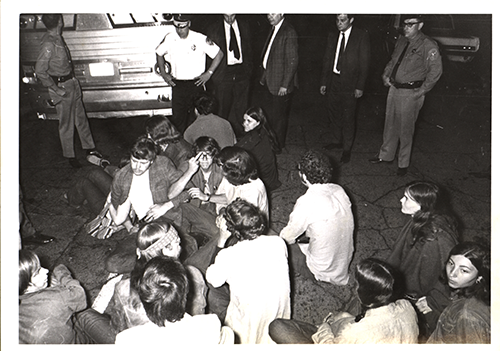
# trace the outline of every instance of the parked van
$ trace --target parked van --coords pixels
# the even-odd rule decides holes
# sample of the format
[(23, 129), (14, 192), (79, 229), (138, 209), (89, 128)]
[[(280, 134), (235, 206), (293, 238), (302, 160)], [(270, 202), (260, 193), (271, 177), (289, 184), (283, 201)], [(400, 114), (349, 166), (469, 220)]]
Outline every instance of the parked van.
[[(75, 77), (79, 80), (83, 95), (83, 101), (88, 117), (99, 118), (163, 115), (171, 115), (171, 87), (164, 81), (156, 67), (155, 49), (167, 33), (174, 30), (172, 16), (166, 14), (109, 13), (105, 14), (63, 14), (64, 27), (62, 35), (70, 51), (74, 67)], [(56, 112), (47, 90), (36, 77), (34, 68), (40, 48), (41, 38), (46, 32), (40, 14), (20, 14), (20, 53), (21, 103), (29, 103), (41, 119), (57, 119)]]

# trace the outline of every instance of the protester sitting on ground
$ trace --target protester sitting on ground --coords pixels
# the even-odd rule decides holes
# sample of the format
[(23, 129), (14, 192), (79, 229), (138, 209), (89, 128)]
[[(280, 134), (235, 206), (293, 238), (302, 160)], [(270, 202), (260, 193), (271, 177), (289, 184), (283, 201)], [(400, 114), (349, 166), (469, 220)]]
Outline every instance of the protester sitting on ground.
[(194, 109), (196, 116), (196, 120), (188, 127), (184, 133), (184, 137), (186, 141), (192, 144), (194, 143), (196, 139), (202, 136), (209, 136), (216, 140), (221, 148), (232, 146), (236, 143), (236, 138), (230, 122), (212, 113), (216, 110), (216, 100), (212, 95), (205, 93), (196, 97), (194, 101)]
[(157, 154), (163, 156), (167, 157), (179, 168), (183, 162), (189, 159), (191, 151), (191, 144), (184, 140), (181, 133), (176, 128), (169, 120), (167, 116), (153, 116), (146, 120), (145, 125), (146, 132), (149, 138), (151, 138), (160, 149)]
[(274, 132), (271, 128), (262, 109), (258, 107), (252, 107), (245, 112), (242, 123), (245, 134), (235, 145), (248, 151), (253, 156), (256, 161), (259, 175), (266, 187), (267, 191), (272, 191), (280, 187), (281, 183), (278, 178), (278, 172), (275, 153), (279, 151), (279, 145)]
[[(300, 181), (308, 188), (306, 193), (298, 198), (289, 219), (287, 226), (281, 231), (280, 235), (289, 245), (290, 267), (295, 276), (299, 274), (305, 278), (327, 282), (338, 285), (347, 285), (349, 278), (348, 269), (353, 255), (354, 247), (354, 241), (353, 237), (354, 225), (353, 215), (349, 198), (342, 187), (332, 182), (333, 170), (329, 159), (319, 151), (309, 150), (302, 158), (298, 165)], [(309, 242), (302, 242), (302, 234)]]
[(392, 344), (417, 343), (418, 331), (417, 317), (412, 304), (403, 298), (403, 280), (393, 268), (387, 264), (374, 258), (367, 258), (356, 265), (355, 278), (357, 283), (356, 294), (362, 305), (362, 311), (357, 317), (346, 312), (328, 314), (321, 325), (317, 326), (301, 321), (278, 319), (272, 322), (269, 328), (271, 338), (278, 344), (373, 344), (381, 343)]
[[(95, 343), (104, 344), (114, 343), (116, 335), (123, 330), (147, 323), (148, 319), (138, 296), (137, 289), (142, 273), (147, 262), (158, 255), (178, 259), (182, 250), (178, 234), (174, 227), (160, 220), (151, 223), (143, 224), (137, 235), (135, 263), (133, 270), (110, 280), (103, 286), (91, 309), (78, 314), (79, 320), (84, 324), (92, 326), (89, 334)], [(194, 267), (185, 265), (189, 283), (189, 291), (187, 299), (186, 310), (190, 315), (197, 315), (205, 313), (207, 287), (203, 275)]]
[(72, 320), (74, 313), (85, 309), (87, 305), (85, 292), (79, 282), (71, 277), (71, 273), (66, 266), (60, 264), (55, 267), (51, 274), (49, 284), (49, 271), (41, 265), (39, 257), (33, 252), (28, 250), (19, 250), (19, 344), (66, 344), (83, 343)]
[[(153, 141), (146, 137), (139, 137), (130, 150), (130, 162), (115, 174), (112, 184), (109, 199), (111, 203), (109, 210), (114, 223), (119, 226), (129, 217), (129, 213), (133, 209), (139, 221), (150, 222), (159, 218), (164, 218), (178, 228), (182, 225), (182, 214), (178, 206), (184, 199), (180, 195), (186, 182), (184, 173), (177, 169), (173, 162), (167, 157), (156, 154), (156, 147)], [(135, 238), (131, 236), (121, 242), (108, 257), (106, 263), (106, 269), (113, 273), (123, 273), (131, 270), (130, 266), (124, 263), (133, 264), (134, 260), (129, 257), (134, 257), (135, 247)], [(196, 240), (185, 233), (179, 232), (184, 250), (184, 259), (197, 250)], [(187, 167), (195, 167), (194, 163), (190, 162)]]
[(226, 326), (222, 327), (220, 322), (216, 315), (210, 314), (191, 316), (186, 310), (186, 304), (189, 287), (188, 278), (184, 266), (178, 261), (169, 257), (159, 256), (148, 261), (138, 281), (137, 291), (149, 321), (147, 323), (124, 330), (117, 335), (115, 343), (126, 347), (157, 348), (167, 345), (172, 346), (198, 345), (202, 346), (220, 344), (234, 344), (234, 334), (231, 329)]
[(451, 250), (446, 266), (442, 281), (428, 295), (417, 302), (416, 306), (424, 315), (429, 327), (430, 337), (427, 343), (451, 343), (456, 344), (479, 343), (489, 344), (491, 340), (490, 274), (490, 254), (488, 249), (482, 245), (472, 242), (464, 242), (457, 245)]
[[(207, 268), (206, 280), (214, 287), (219, 287), (226, 283), (229, 285), (230, 299), (224, 323), (235, 331), (236, 341), (242, 344), (260, 344), (273, 343), (268, 334), (268, 324), (276, 318), (290, 318), (290, 286), (286, 243), (276, 235), (266, 236), (266, 219), (257, 207), (242, 199), (237, 199), (226, 207), (219, 222), (220, 234), (217, 244), (216, 256), (213, 264)], [(211, 302), (209, 292), (209, 307)]]
[[(100, 214), (104, 207), (111, 188), (114, 174), (122, 167), (126, 165), (126, 162), (122, 162), (119, 167), (108, 165), (101, 167), (93, 167), (89, 169), (85, 175), (77, 179), (74, 185), (63, 196), (69, 205), (75, 208), (80, 208), (85, 205), (90, 211), (94, 218)], [(133, 233), (137, 231), (138, 227), (133, 225), (129, 215), (121, 226), (113, 225), (113, 232), (119, 231), (124, 227), (129, 233)], [(90, 222), (87, 226), (93, 227)], [(126, 161), (129, 162), (128, 158)]]
[(220, 150), (216, 140), (210, 137), (203, 136), (196, 139), (193, 145), (192, 154), (197, 160), (199, 167), (189, 180), (185, 187), (184, 191), (188, 193), (190, 198), (189, 202), (179, 204), (183, 214), (182, 223), (182, 230), (197, 238), (199, 248), (203, 246), (210, 237), (215, 236), (218, 230), (215, 224), (216, 209), (214, 203), (209, 202), (211, 196), (215, 194), (224, 176), (221, 167), (213, 160), (217, 157)]
[[(216, 161), (220, 166), (224, 176), (215, 194), (210, 196), (207, 201), (216, 204), (216, 211), (217, 215), (230, 203), (238, 198), (245, 200), (257, 207), (268, 221), (269, 216), (267, 192), (263, 183), (258, 177), (255, 161), (249, 153), (243, 149), (238, 147), (225, 147), (219, 154)], [(212, 228), (213, 232), (209, 234), (212, 239), (206, 244), (187, 259), (186, 262), (196, 267), (203, 273), (205, 273), (217, 245), (219, 231), (217, 227)], [(209, 229), (209, 224), (215, 223), (215, 216), (211, 222), (207, 219), (207, 223), (205, 227)]]
[(415, 301), (424, 296), (435, 286), (445, 266), (450, 251), (458, 242), (458, 234), (455, 220), (444, 203), (442, 191), (436, 184), (425, 181), (416, 181), (409, 184), (406, 188), (401, 203), (403, 213), (411, 216), (409, 222), (405, 225), (395, 243), (387, 261), (404, 274), (405, 278), (407, 296)]

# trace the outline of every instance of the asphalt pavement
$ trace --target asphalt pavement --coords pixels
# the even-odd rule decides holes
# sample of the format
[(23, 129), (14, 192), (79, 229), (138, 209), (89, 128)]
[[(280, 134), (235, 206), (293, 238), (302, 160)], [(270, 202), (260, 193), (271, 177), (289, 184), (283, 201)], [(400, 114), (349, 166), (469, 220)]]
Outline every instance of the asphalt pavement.
[[(367, 160), (376, 155), (381, 144), (387, 91), (382, 87), (376, 74), (372, 75), (369, 87), (359, 102), (356, 138), (350, 163), (339, 165), (341, 150), (325, 151), (338, 170), (335, 181), (343, 187), (350, 197), (355, 218), (355, 251), (350, 272), (358, 261), (368, 257), (386, 258), (395, 239), (409, 217), (400, 212), (400, 201), (406, 184), (414, 180), (426, 180), (436, 182), (446, 190), (450, 204), (460, 223), (461, 235), (463, 240), (479, 240), (489, 243), (491, 239), (491, 84), (479, 84), (460, 80), (460, 75), (466, 77), (467, 69), (458, 67), (451, 86), (446, 79), (429, 93), (417, 122), (413, 151), (408, 174), (402, 177), (396, 175), (397, 163), (372, 165)], [(86, 290), (90, 305), (107, 277), (103, 262), (105, 257), (127, 234), (120, 232), (105, 240), (100, 240), (86, 234), (81, 228), (93, 217), (85, 207), (75, 209), (64, 201), (63, 196), (79, 177), (95, 166), (85, 163), (82, 149), (77, 141), (77, 155), (84, 164), (83, 168), (75, 170), (63, 159), (57, 131), (58, 121), (39, 120), (26, 105), (21, 104), (19, 131), (19, 158), (20, 181), (25, 197), (25, 207), (35, 227), (42, 233), (56, 237), (56, 242), (36, 247), (27, 247), (35, 250), (46, 267), (52, 268), (59, 263), (66, 264)], [(307, 149), (320, 149), (329, 142), (330, 128), (324, 109), (324, 98), (319, 94), (318, 73), (319, 57), (303, 58), (300, 71), (301, 87), (296, 91), (293, 101), (286, 146), (278, 158), (279, 176), (283, 185), (270, 195), (271, 225), (278, 232), (285, 226), (296, 199), (307, 190), (300, 182), (295, 165)], [(353, 278), (344, 288), (325, 283), (308, 281), (298, 277), (293, 279), (292, 318), (318, 324), (329, 311), (341, 311), (354, 292)], [(91, 119), (90, 124), (98, 148), (112, 163), (117, 164), (135, 138), (142, 133), (145, 117), (105, 119)], [(252, 101), (257, 106), (261, 97), (256, 89)], [(17, 206), (17, 199), (14, 195), (11, 202)]]

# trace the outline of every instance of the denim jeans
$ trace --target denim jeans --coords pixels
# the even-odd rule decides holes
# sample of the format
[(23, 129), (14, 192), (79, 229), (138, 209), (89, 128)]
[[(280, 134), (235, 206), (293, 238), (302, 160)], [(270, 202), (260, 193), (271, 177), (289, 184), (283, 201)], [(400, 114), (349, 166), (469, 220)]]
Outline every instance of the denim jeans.
[(117, 332), (111, 327), (111, 320), (109, 316), (98, 312), (90, 308), (87, 309), (74, 315), (74, 323), (76, 334), (76, 344), (114, 344)]
[(272, 339), (278, 344), (313, 344), (312, 335), (317, 332), (317, 327), (312, 324), (304, 322), (292, 320), (282, 319), (275, 319), (269, 326), (269, 334)]

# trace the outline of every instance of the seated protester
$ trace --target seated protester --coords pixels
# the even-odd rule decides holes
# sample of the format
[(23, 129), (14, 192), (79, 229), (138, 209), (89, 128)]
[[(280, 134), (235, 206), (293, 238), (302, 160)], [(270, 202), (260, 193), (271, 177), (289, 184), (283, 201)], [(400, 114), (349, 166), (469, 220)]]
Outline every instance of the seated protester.
[(272, 322), (269, 328), (269, 332), (272, 339), (279, 344), (376, 344), (380, 343), (391, 344), (417, 343), (418, 331), (417, 317), (412, 304), (403, 298), (403, 280), (395, 270), (386, 263), (373, 258), (363, 259), (355, 268), (355, 277), (357, 284), (356, 294), (362, 304), (362, 314), (354, 316), (346, 312), (341, 312), (337, 314), (328, 313), (320, 327), (304, 322), (292, 320), (278, 319)]
[(212, 113), (216, 110), (216, 100), (212, 95), (205, 93), (196, 97), (194, 101), (194, 109), (196, 116), (196, 120), (188, 127), (184, 133), (184, 137), (186, 141), (192, 144), (201, 136), (206, 136), (214, 138), (221, 148), (232, 146), (236, 143), (236, 138), (230, 122)]
[[(302, 158), (298, 165), (301, 182), (308, 188), (307, 192), (298, 199), (290, 216), (287, 226), (281, 231), (280, 235), (289, 245), (289, 250), (291, 270), (296, 274), (300, 274), (305, 278), (327, 282), (338, 285), (347, 285), (349, 278), (348, 270), (353, 254), (353, 239), (354, 223), (350, 200), (342, 187), (331, 182), (333, 172), (330, 162), (326, 156), (317, 151), (309, 150)], [(303, 234), (309, 239), (309, 243), (302, 243), (295, 240)]]
[(41, 266), (39, 258), (34, 252), (27, 250), (19, 250), (19, 344), (72, 344), (83, 341), (78, 336), (72, 318), (74, 313), (85, 309), (87, 305), (85, 291), (78, 281), (72, 278), (70, 272), (67, 267), (61, 264), (55, 267), (50, 278), (50, 285), (48, 278), (49, 271)]
[[(105, 204), (111, 188), (114, 174), (118, 171), (119, 167), (108, 165), (104, 165), (104, 167), (93, 167), (82, 177), (80, 177), (64, 196), (69, 205), (75, 208), (79, 208), (85, 204), (94, 217), (99, 215)], [(137, 226), (133, 226), (131, 219), (127, 217), (123, 225), (127, 230), (130, 233), (136, 232)], [(115, 226), (115, 231), (121, 230), (121, 226)], [(126, 165), (124, 161), (120, 168)]]
[[(489, 250), (481, 245), (473, 242), (465, 242), (457, 245), (451, 250), (446, 266), (446, 290), (442, 289), (440, 293), (433, 290), (423, 299), (416, 303), (417, 308), (424, 314), (432, 329), (433, 325), (432, 320), (439, 317), (427, 343), (445, 343), (459, 344), (480, 343), (491, 344), (490, 269), (491, 262)], [(447, 301), (447, 306), (439, 313), (444, 305), (443, 300)]]
[[(273, 343), (268, 334), (268, 326), (275, 318), (290, 318), (290, 284), (288, 267), (286, 243), (276, 235), (265, 235), (266, 229), (266, 219), (257, 207), (242, 199), (236, 199), (225, 208), (222, 217), (217, 221), (221, 232), (217, 242), (215, 262), (207, 268), (206, 280), (215, 288), (220, 287), (225, 283), (229, 284), (230, 297), (225, 316), (224, 324), (232, 328), (235, 333), (237, 341), (242, 344), (264, 344)], [(210, 287), (209, 294), (209, 308), (211, 305), (210, 293), (213, 291)]]
[(220, 151), (217, 161), (221, 166), (224, 176), (215, 195), (208, 201), (216, 203), (216, 211), (218, 215), (222, 209), (237, 198), (243, 199), (258, 207), (260, 211), (264, 214), (267, 221), (269, 218), (269, 212), (267, 192), (264, 184), (259, 177), (256, 163), (253, 157), (245, 150), (239, 147), (226, 147)]
[(182, 135), (170, 121), (167, 116), (154, 116), (146, 119), (145, 126), (146, 132), (149, 138), (152, 139), (159, 148), (158, 156), (159, 155), (167, 157), (174, 163), (178, 169), (181, 165), (181, 164), (189, 159), (191, 151), (191, 145), (183, 139)]
[[(143, 224), (137, 235), (137, 254), (134, 268), (131, 273), (126, 273), (107, 283), (102, 289), (92, 308), (76, 315), (82, 324), (92, 326), (92, 328), (88, 333), (90, 338), (96, 343), (106, 344), (114, 343), (116, 335), (123, 330), (147, 323), (148, 319), (137, 293), (137, 288), (143, 270), (147, 262), (155, 257), (162, 256), (178, 259), (181, 252), (180, 239), (174, 227), (165, 222), (158, 221), (150, 223)], [(203, 275), (194, 267), (185, 265), (189, 283), (189, 291), (187, 299), (186, 310), (190, 315), (197, 315), (205, 313), (207, 287)], [(107, 292), (114, 287), (111, 296), (105, 296)], [(105, 310), (104, 315), (99, 312)]]
[(267, 119), (262, 109), (258, 107), (252, 107), (246, 111), (243, 117), (243, 127), (246, 134), (235, 145), (248, 151), (253, 156), (257, 163), (258, 172), (268, 191), (272, 191), (280, 187), (281, 183), (278, 178), (278, 171), (275, 152), (279, 152), (280, 148), (275, 134), (268, 123)]
[[(238, 198), (245, 200), (258, 208), (268, 221), (269, 216), (269, 211), (267, 194), (266, 189), (262, 181), (258, 178), (256, 165), (254, 160), (250, 154), (242, 148), (236, 147), (225, 147), (219, 154), (216, 161), (221, 167), (224, 176), (215, 194), (205, 200), (216, 204), (216, 213), (219, 214), (230, 203)], [(188, 258), (186, 262), (196, 267), (203, 273), (206, 271), (217, 245), (219, 231), (217, 226), (209, 236), (211, 237), (210, 241)], [(209, 223), (215, 223), (215, 218)]]
[(117, 335), (115, 343), (127, 347), (135, 346), (147, 349), (155, 347), (197, 345), (203, 346), (221, 344), (234, 344), (234, 334), (230, 328), (222, 326), (216, 315), (211, 314), (191, 316), (186, 310), (186, 304), (189, 287), (188, 278), (184, 266), (178, 261), (169, 257), (159, 256), (148, 261), (138, 281), (137, 291), (149, 321), (147, 323), (124, 330)]
[(199, 168), (191, 177), (185, 187), (190, 198), (189, 202), (179, 204), (183, 214), (182, 225), (183, 231), (197, 238), (199, 247), (206, 243), (207, 238), (211, 237), (213, 233), (217, 233), (217, 229), (215, 225), (215, 216), (216, 212), (214, 203), (209, 202), (210, 198), (218, 188), (223, 178), (223, 173), (221, 168), (214, 160), (218, 155), (220, 148), (215, 139), (208, 137), (200, 137), (193, 143), (193, 154)]
[[(132, 208), (140, 221), (149, 222), (162, 217), (173, 223), (177, 228), (181, 226), (182, 216), (178, 204), (183, 201), (178, 195), (182, 192), (185, 181), (183, 173), (178, 169), (168, 157), (156, 155), (156, 147), (152, 140), (146, 137), (139, 137), (131, 148), (130, 157), (130, 163), (118, 171), (115, 175), (112, 183), (110, 195), (110, 214), (115, 224), (120, 226), (128, 217)], [(106, 262), (108, 272), (118, 273), (129, 272), (133, 267), (135, 260), (135, 237), (130, 237), (122, 242), (108, 258)], [(197, 249), (196, 241), (186, 233), (180, 233), (186, 258)]]

